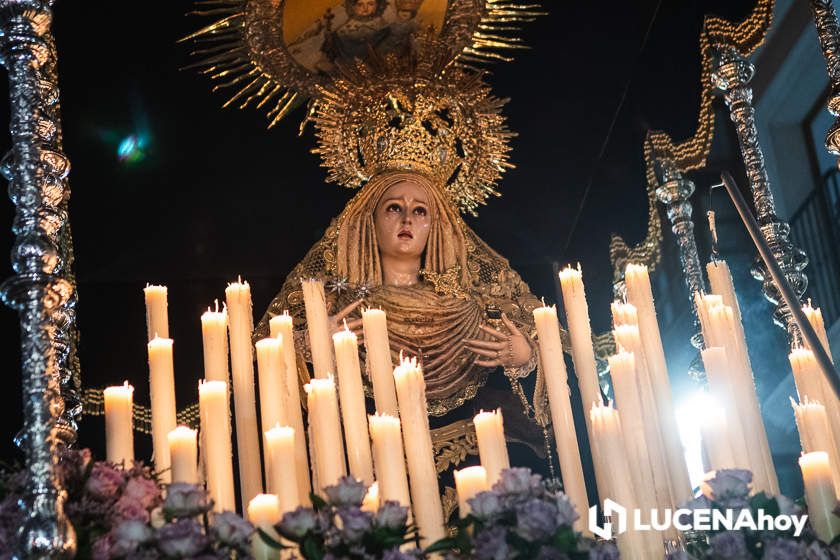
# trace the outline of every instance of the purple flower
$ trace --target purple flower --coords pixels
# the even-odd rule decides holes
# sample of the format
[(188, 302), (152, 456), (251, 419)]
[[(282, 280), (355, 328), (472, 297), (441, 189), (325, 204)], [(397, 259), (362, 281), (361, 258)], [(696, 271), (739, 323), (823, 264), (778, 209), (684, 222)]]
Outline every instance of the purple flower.
[(235, 513), (235, 512), (226, 511), (214, 514), (211, 528), (217, 539), (226, 544), (236, 547), (241, 547), (246, 546), (255, 529), (252, 524)]
[(416, 549), (414, 549), (411, 551), (402, 551), (398, 548), (394, 548), (384, 552), (382, 556), (382, 560), (417, 560), (418, 556)]
[(474, 539), (474, 558), (477, 560), (506, 560), (512, 556), (512, 552), (506, 540), (506, 531), (503, 527), (494, 526), (477, 534)]
[(167, 489), (167, 494), (163, 506), (164, 513), (171, 518), (190, 517), (209, 511), (213, 504), (209, 502), (206, 491), (197, 485), (185, 483), (171, 483)]
[(340, 479), (336, 485), (326, 487), (324, 490), (330, 503), (335, 506), (339, 507), (350, 506), (361, 506), (368, 488), (363, 483), (349, 476), (345, 476)]
[(806, 547), (803, 543), (790, 539), (782, 538), (764, 539), (764, 551), (763, 560), (785, 560), (797, 558), (802, 558), (805, 554)]
[(536, 558), (539, 560), (570, 560), (567, 554), (561, 552), (556, 548), (549, 546), (541, 546)]
[(723, 560), (733, 560), (742, 558), (747, 555), (747, 550), (745, 540), (743, 534), (737, 531), (723, 531), (712, 536), (709, 541), (716, 558)]
[(123, 489), (122, 495), (132, 498), (142, 504), (144, 508), (151, 509), (159, 503), (161, 497), (161, 493), (159, 488), (155, 481), (147, 478), (137, 477), (131, 477), (126, 483)]
[(149, 542), (153, 536), (152, 530), (143, 522), (135, 520), (128, 520), (122, 522), (111, 531), (111, 542), (110, 554), (117, 557), (129, 555), (137, 550), (139, 546)]
[(487, 520), (502, 512), (502, 503), (497, 493), (492, 491), (483, 491), (467, 501), (471, 508), (471, 513), (476, 517), (483, 520)]
[(341, 534), (348, 542), (359, 542), (367, 532), (371, 530), (373, 522), (373, 514), (355, 507), (340, 508), (338, 514), (341, 524)]
[(819, 541), (813, 541), (810, 546), (807, 547), (804, 558), (808, 560), (835, 560), (840, 557), (836, 550), (833, 554), (830, 551), (823, 547)]
[(96, 462), (92, 468), (91, 472), (86, 484), (86, 490), (93, 496), (101, 500), (109, 500), (114, 499), (117, 492), (124, 482), (124, 473), (106, 462)]
[(775, 498), (778, 506), (780, 515), (799, 515), (802, 511), (802, 507), (797, 504), (792, 500), (786, 496), (780, 494)]
[(539, 495), (543, 490), (540, 476), (532, 474), (531, 470), (527, 468), (517, 467), (502, 470), (500, 478), (493, 486), (493, 491), (503, 494), (530, 495)]
[(741, 469), (724, 469), (716, 472), (715, 476), (705, 482), (707, 488), (711, 498), (725, 508), (731, 508), (738, 509), (746, 507), (750, 489), (750, 483), (752, 479), (752, 474), (750, 471)]
[(599, 542), (592, 547), (589, 551), (589, 560), (618, 560), (620, 557), (619, 552), (615, 544), (611, 542)]
[(516, 506), (516, 532), (522, 537), (527, 540), (532, 541), (544, 540), (554, 535), (558, 528), (558, 510), (554, 505), (536, 498), (532, 498), (527, 501)]
[(315, 530), (318, 524), (315, 512), (310, 508), (299, 507), (295, 510), (284, 514), (280, 522), (276, 527), (281, 534), (293, 540), (298, 540), (302, 538), (309, 532)]
[(113, 539), (110, 534), (106, 534), (94, 541), (91, 548), (91, 554), (92, 560), (109, 560), (111, 557), (111, 550), (113, 543)]
[(79, 484), (82, 480), (91, 461), (91, 453), (89, 449), (85, 448), (80, 450), (72, 449), (64, 449), (61, 454), (58, 469), (59, 474), (66, 488), (71, 488)]
[(679, 507), (682, 509), (688, 509), (692, 511), (699, 509), (711, 509), (712, 505), (711, 500), (704, 494), (700, 494), (700, 495), (686, 502)]
[(117, 523), (126, 520), (133, 520), (140, 521), (147, 524), (150, 520), (149, 511), (144, 507), (142, 503), (131, 497), (124, 495), (117, 500), (113, 507), (112, 513)]
[(556, 506), (558, 511), (557, 522), (559, 526), (571, 526), (580, 516), (568, 496), (562, 493), (558, 493), (556, 496)]
[(406, 526), (408, 514), (408, 509), (398, 502), (389, 500), (384, 502), (376, 513), (375, 522), (377, 526), (391, 530), (398, 530)]
[(157, 546), (160, 551), (169, 556), (180, 558), (194, 556), (202, 552), (209, 545), (209, 540), (201, 531), (200, 525), (194, 519), (180, 519), (166, 525), (157, 531)]

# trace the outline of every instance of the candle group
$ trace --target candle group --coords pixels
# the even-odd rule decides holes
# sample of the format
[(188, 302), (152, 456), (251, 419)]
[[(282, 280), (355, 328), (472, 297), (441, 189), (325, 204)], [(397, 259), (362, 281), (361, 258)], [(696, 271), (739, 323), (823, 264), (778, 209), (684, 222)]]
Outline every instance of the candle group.
[[(589, 507), (570, 399), (570, 393), (560, 334), (559, 322), (557, 318), (556, 306), (535, 308), (533, 312), (539, 341), (539, 354), (548, 394), (555, 440), (565, 492), (579, 512), (587, 511)], [(575, 530), (582, 531), (586, 530), (582, 517), (577, 519), (574, 525)]]

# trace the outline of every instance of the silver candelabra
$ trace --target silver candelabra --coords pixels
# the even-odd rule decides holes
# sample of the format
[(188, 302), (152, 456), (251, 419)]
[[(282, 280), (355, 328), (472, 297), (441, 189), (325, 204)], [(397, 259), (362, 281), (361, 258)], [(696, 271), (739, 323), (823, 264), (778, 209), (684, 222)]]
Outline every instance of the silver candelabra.
[(65, 493), (56, 470), (59, 446), (75, 437), (72, 423), (59, 421), (68, 411), (61, 397), (62, 384), (68, 386), (65, 366), (72, 349), (74, 285), (68, 275), (67, 185), (68, 161), (61, 151), (57, 112), (58, 89), (55, 80), (54, 50), (50, 34), (51, 16), (50, 2), (34, 0), (0, 0), (0, 58), (8, 73), (10, 89), (12, 151), (3, 159), (3, 171), (10, 181), (9, 192), (16, 209), (12, 230), (16, 237), (11, 256), (14, 275), (0, 285), (0, 296), (5, 303), (19, 312), (21, 327), (21, 355), (23, 384), (23, 429), (17, 441), (25, 453), (27, 478), (23, 503), (25, 515), (19, 534), (21, 556), (29, 558), (64, 557), (74, 554), (76, 541), (74, 531), (63, 511)]
[[(763, 153), (759, 144), (752, 99), (753, 93), (749, 84), (754, 74), (754, 66), (737, 48), (729, 44), (713, 44), (714, 53), (711, 78), (713, 85), (724, 93), (724, 98), (736, 130), (756, 211), (756, 217), (762, 233), (800, 301), (807, 287), (807, 277), (803, 271), (809, 261), (805, 254), (789, 240), (790, 226), (777, 216), (774, 200), (765, 166)], [(762, 289), (765, 297), (776, 306), (773, 316), (776, 323), (787, 330), (791, 342), (799, 340), (797, 327), (788, 308), (762, 262), (757, 261), (752, 268), (753, 277), (762, 282)]]

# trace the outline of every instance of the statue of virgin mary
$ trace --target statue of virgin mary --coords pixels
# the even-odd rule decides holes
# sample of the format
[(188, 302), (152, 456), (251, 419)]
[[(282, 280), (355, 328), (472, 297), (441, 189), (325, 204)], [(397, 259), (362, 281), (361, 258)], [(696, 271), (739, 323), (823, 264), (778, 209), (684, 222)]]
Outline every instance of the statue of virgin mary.
[[(509, 165), (507, 160), (509, 132), (499, 111), (504, 102), (492, 96), (479, 75), (448, 64), (436, 65), (435, 48), (411, 60), (392, 58), (360, 63), (320, 91), (308, 118), (315, 124), (319, 153), (330, 171), (329, 180), (359, 190), (288, 277), (256, 328), (255, 339), (268, 336), (270, 318), (287, 311), (294, 317), (299, 363), (310, 361), (301, 279), (316, 278), (324, 281), (333, 330), (343, 321), (362, 338), (361, 311), (364, 306), (385, 309), (393, 363), (398, 363), (400, 352), (420, 357), (425, 377), (429, 415), (442, 418), (433, 422), (435, 445), (461, 455), (438, 461), (439, 471), (459, 462), (470, 449), (452, 449), (453, 440), (470, 440), (468, 419), (479, 409), (504, 408), (507, 434), (541, 452), (545, 419), (541, 379), (537, 378), (535, 399), (526, 398), (519, 381), (536, 370), (537, 358), (532, 310), (540, 304), (506, 259), (489, 247), (465, 222), (460, 212), (473, 212), (490, 195), (497, 195), (494, 184)], [(360, 359), (365, 360), (365, 345), (360, 345)], [(301, 381), (305, 383), (309, 372), (301, 371)]]

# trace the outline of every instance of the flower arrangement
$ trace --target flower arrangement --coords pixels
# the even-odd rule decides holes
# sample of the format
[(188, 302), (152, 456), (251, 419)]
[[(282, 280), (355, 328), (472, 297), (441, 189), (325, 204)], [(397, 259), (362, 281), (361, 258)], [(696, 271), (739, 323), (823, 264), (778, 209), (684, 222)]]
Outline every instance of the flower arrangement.
[[(798, 559), (825, 560), (840, 558), (840, 545), (837, 541), (826, 544), (818, 540), (808, 522), (803, 532), (797, 537), (794, 530), (766, 529), (713, 530), (694, 532), (688, 540), (686, 550), (670, 554), (668, 559), (681, 560), (719, 559), (726, 560), (747, 560), (751, 559), (780, 560)], [(682, 507), (690, 509), (734, 510), (739, 513), (748, 509), (756, 519), (760, 510), (769, 515), (797, 515), (804, 512), (802, 506), (782, 495), (773, 498), (762, 492), (750, 496), (751, 471), (738, 469), (717, 470), (714, 477), (704, 482), (703, 493)]]
[[(208, 525), (206, 514), (213, 506), (204, 489), (195, 485), (176, 483), (168, 485), (165, 499), (155, 474), (140, 461), (127, 466), (92, 460), (88, 450), (68, 450), (63, 453), (58, 465), (59, 474), (68, 493), (65, 510), (77, 533), (77, 557), (102, 560), (123, 558), (133, 560), (160, 558), (250, 558), (250, 538), (255, 529), (234, 512), (214, 513), (212, 525)], [(0, 479), (0, 549), (0, 558), (11, 558), (18, 529), (25, 515), (19, 505), (24, 479), (22, 471), (5, 473)]]
[(537, 559), (544, 560), (565, 560), (582, 559), (605, 560), (618, 558), (618, 550), (610, 543), (596, 543), (573, 530), (573, 523), (580, 516), (564, 493), (549, 490), (540, 476), (525, 468), (510, 468), (502, 471), (500, 480), (488, 491), (482, 492), (468, 501), (472, 511), (457, 523), (454, 536), (437, 541), (426, 552), (446, 552), (448, 557), (453, 559), (468, 558), (478, 560)]
[[(423, 552), (413, 546), (416, 530), (408, 522), (408, 509), (393, 501), (384, 501), (375, 513), (361, 509), (367, 489), (363, 483), (350, 477), (343, 477), (338, 484), (325, 488), (326, 499), (312, 494), (313, 508), (300, 507), (284, 515), (279, 523), (274, 527), (277, 533), (293, 544), (300, 556), (307, 560), (407, 560), (423, 557)], [(290, 547), (278, 542), (261, 529), (260, 534), (264, 541), (277, 548)]]

